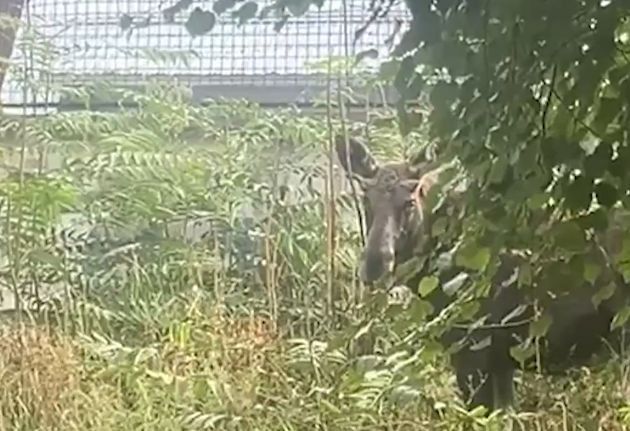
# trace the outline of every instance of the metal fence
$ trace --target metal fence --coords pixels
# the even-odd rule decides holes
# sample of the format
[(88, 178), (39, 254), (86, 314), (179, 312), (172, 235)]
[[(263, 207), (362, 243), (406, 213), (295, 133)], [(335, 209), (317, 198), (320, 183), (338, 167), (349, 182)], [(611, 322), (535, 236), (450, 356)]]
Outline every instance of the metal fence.
[[(204, 14), (205, 22), (218, 3), (228, 4), (225, 0), (207, 1), (185, 1), (187, 8), (176, 14), (168, 13), (177, 0), (29, 0), (24, 7), (21, 19), (34, 31), (35, 37), (29, 37), (23, 29), (18, 33), (11, 60), (14, 64), (37, 69), (47, 69), (46, 76), (56, 87), (101, 79), (122, 83), (136, 83), (149, 76), (176, 77), (193, 88), (193, 96), (199, 99), (210, 97), (245, 97), (263, 104), (305, 102), (310, 100), (321, 84), (322, 68), (315, 64), (334, 56), (356, 55), (369, 49), (379, 57), (370, 56), (366, 61), (378, 62), (384, 58), (401, 33), (408, 19), (404, 4), (395, 1), (387, 15), (378, 17), (355, 42), (355, 34), (370, 19), (373, 0), (326, 0), (320, 10), (313, 7), (303, 16), (290, 18), (279, 33), (274, 27), (279, 19), (274, 16), (253, 20), (240, 26), (238, 15), (228, 12), (218, 15), (212, 29), (203, 35), (191, 36), (190, 21), (193, 10)], [(21, 76), (23, 69), (16, 67), (9, 71), (0, 96), (5, 107), (28, 105), (54, 105), (59, 102), (59, 94), (47, 95), (45, 101), (23, 88)], [(43, 57), (43, 65), (36, 66), (38, 55)], [(236, 2), (236, 8), (244, 3)]]

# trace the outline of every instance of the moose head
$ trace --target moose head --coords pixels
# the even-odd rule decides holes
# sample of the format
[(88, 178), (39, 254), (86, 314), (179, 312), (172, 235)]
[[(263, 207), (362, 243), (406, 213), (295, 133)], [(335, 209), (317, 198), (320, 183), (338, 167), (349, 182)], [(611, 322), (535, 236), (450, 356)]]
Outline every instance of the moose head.
[(340, 164), (360, 185), (363, 191), (363, 201), (367, 230), (367, 242), (360, 258), (359, 277), (365, 282), (373, 282), (392, 272), (395, 266), (410, 258), (414, 248), (421, 239), (424, 215), (423, 199), (437, 180), (438, 171), (430, 162), (411, 163), (407, 162), (379, 164), (366, 146), (351, 137), (347, 146), (344, 138), (338, 137), (336, 141), (336, 149)]

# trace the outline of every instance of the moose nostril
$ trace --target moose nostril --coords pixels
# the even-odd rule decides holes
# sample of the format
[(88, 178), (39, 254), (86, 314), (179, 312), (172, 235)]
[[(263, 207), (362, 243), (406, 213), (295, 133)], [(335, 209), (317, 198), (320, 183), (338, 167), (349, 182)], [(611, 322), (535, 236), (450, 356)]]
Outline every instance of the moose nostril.
[(394, 256), (390, 253), (385, 253), (381, 254), (370, 254), (366, 255), (361, 267), (360, 276), (364, 282), (372, 282), (377, 280), (383, 276), (387, 272), (391, 271), (393, 264)]
[(363, 262), (360, 272), (360, 277), (362, 281), (368, 283), (373, 282), (377, 280), (382, 276), (383, 272), (383, 266), (376, 262), (371, 264), (367, 262)]

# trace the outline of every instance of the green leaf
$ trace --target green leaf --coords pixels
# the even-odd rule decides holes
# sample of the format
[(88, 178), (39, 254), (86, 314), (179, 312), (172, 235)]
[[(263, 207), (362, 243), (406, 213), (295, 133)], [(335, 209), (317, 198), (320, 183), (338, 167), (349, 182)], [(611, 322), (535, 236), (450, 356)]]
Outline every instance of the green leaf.
[(210, 11), (203, 10), (199, 7), (196, 7), (191, 13), (185, 24), (185, 27), (189, 34), (194, 37), (203, 35), (209, 32), (214, 28), (216, 21), (216, 17), (214, 13)]
[(119, 21), (119, 25), (121, 29), (121, 30), (125, 31), (130, 29), (133, 23), (133, 17), (127, 14), (122, 14)]
[(480, 301), (470, 301), (462, 304), (459, 310), (459, 316), (464, 320), (472, 320), (477, 314), (481, 306)]
[(539, 165), (540, 155), (540, 142), (536, 141), (528, 143), (520, 152), (516, 152), (510, 156), (509, 155), (510, 163), (514, 165), (515, 172), (518, 177), (525, 177), (532, 172), (536, 172)]
[(275, 22), (273, 27), (275, 32), (280, 32), (284, 27), (288, 21), (290, 17), (289, 15), (284, 15), (281, 19)]
[(593, 184), (592, 179), (582, 175), (578, 175), (567, 187), (564, 195), (567, 206), (571, 209), (578, 210), (587, 209), (590, 205), (592, 200)]
[(497, 184), (501, 183), (504, 179), (509, 163), (508, 158), (504, 156), (500, 156), (495, 159), (492, 163), (488, 177), (488, 182), (491, 184)]
[(292, 15), (296, 17), (302, 16), (307, 12), (310, 5), (310, 0), (287, 0), (286, 4), (287, 8)]
[(418, 293), (423, 297), (427, 296), (437, 287), (439, 283), (439, 279), (434, 276), (429, 276), (423, 278), (420, 282), (418, 288)]
[(552, 316), (548, 313), (544, 312), (538, 319), (531, 322), (529, 328), (529, 332), (531, 337), (543, 337), (547, 332), (552, 323)]
[(528, 340), (524, 343), (514, 346), (510, 348), (510, 353), (513, 358), (522, 365), (531, 357), (533, 357), (535, 353), (535, 345)]
[(425, 362), (428, 363), (434, 359), (444, 351), (444, 347), (441, 343), (436, 340), (428, 338), (428, 339), (424, 340), (420, 349), (420, 359)]
[(244, 24), (250, 20), (255, 17), (258, 10), (258, 4), (253, 1), (248, 1), (241, 6), (238, 10), (233, 12), (232, 17), (238, 19), (238, 24), (239, 26)]
[(630, 281), (630, 262), (626, 260), (618, 264), (619, 272), (620, 270), (624, 282), (629, 283)]
[(616, 284), (613, 282), (605, 285), (598, 289), (596, 293), (591, 297), (593, 305), (597, 308), (604, 301), (612, 297), (616, 290)]
[(458, 274), (447, 282), (442, 285), (442, 289), (447, 295), (451, 296), (457, 292), (463, 285), (469, 277), (466, 273), (463, 272)]
[(522, 304), (517, 306), (509, 313), (502, 318), (500, 323), (503, 325), (510, 323), (516, 320), (521, 320), (523, 319), (522, 315), (528, 311), (529, 306), (525, 304)]
[(194, 0), (178, 0), (177, 2), (166, 8), (162, 12), (165, 19), (168, 23), (173, 23), (176, 15), (185, 10), (189, 8), (192, 4)]
[(547, 166), (547, 167), (552, 168), (559, 164), (566, 163), (574, 160), (579, 159), (583, 156), (584, 152), (577, 143), (549, 137), (546, 139), (541, 147), (541, 151), (543, 156), (543, 160)]
[(625, 305), (619, 312), (618, 311), (612, 321), (610, 326), (611, 330), (614, 330), (621, 327), (625, 325), (630, 317), (630, 306)]
[(423, 300), (417, 297), (413, 297), (407, 312), (411, 319), (410, 320), (415, 323), (420, 323), (425, 322), (427, 317), (432, 314), (435, 310), (429, 301)]
[(617, 149), (617, 157), (610, 162), (609, 168), (609, 172), (615, 177), (621, 179), (625, 178), (628, 172), (627, 166), (630, 164), (630, 148), (626, 146), (622, 146)]
[(547, 264), (539, 277), (538, 286), (546, 291), (554, 292), (554, 293), (570, 291), (584, 283), (583, 274), (583, 268), (575, 269), (575, 264), (580, 262), (573, 259), (568, 262), (558, 259)]
[(491, 346), (492, 342), (492, 338), (489, 334), (481, 340), (477, 342), (476, 342), (470, 346), (469, 350), (474, 351), (479, 351)]
[(236, 0), (216, 0), (213, 5), (213, 10), (216, 15), (220, 15), (224, 13), (226, 10), (231, 9), (236, 5)]
[(404, 282), (409, 279), (415, 276), (424, 266), (426, 257), (422, 256), (414, 256), (413, 258), (396, 266), (394, 275), (397, 280)]
[(584, 167), (587, 175), (592, 178), (603, 176), (610, 168), (613, 155), (613, 150), (611, 145), (605, 142), (600, 142), (592, 154), (587, 157), (584, 162)]
[(577, 220), (578, 223), (584, 230), (593, 229), (601, 232), (608, 228), (609, 224), (609, 210), (601, 208), (598, 209), (585, 215)]
[(537, 193), (528, 198), (528, 199), (526, 203), (529, 208), (532, 209), (539, 209), (549, 202), (549, 195), (546, 193)]
[(609, 124), (621, 113), (623, 104), (619, 98), (601, 97), (599, 108), (593, 122), (593, 128), (598, 131), (602, 135), (606, 133), (606, 130)]
[(572, 221), (567, 221), (559, 224), (553, 229), (554, 237), (557, 246), (558, 246), (565, 250), (572, 252), (578, 252), (583, 250), (586, 245), (586, 238), (585, 233), (577, 223)]
[(475, 244), (467, 244), (459, 249), (456, 255), (456, 264), (465, 268), (476, 271), (483, 271), (489, 263), (491, 254), (490, 253), (490, 249), (486, 247), (479, 247)]
[(612, 85), (617, 86), (623, 82), (630, 74), (630, 63), (625, 63), (615, 67), (611, 68), (608, 75)]
[(531, 265), (527, 263), (523, 263), (519, 266), (518, 279), (518, 287), (528, 287), (532, 285), (533, 279), (533, 271)]
[(595, 185), (595, 194), (598, 201), (602, 206), (609, 208), (611, 207), (618, 201), (619, 195), (616, 187), (609, 183), (604, 181), (602, 181)]
[(453, 266), (453, 250), (445, 252), (439, 254), (435, 262), (435, 267), (441, 272), (445, 271), (449, 269)]
[(590, 283), (590, 284), (594, 284), (597, 279), (602, 271), (601, 267), (599, 264), (591, 262), (586, 262), (584, 266), (584, 279)]

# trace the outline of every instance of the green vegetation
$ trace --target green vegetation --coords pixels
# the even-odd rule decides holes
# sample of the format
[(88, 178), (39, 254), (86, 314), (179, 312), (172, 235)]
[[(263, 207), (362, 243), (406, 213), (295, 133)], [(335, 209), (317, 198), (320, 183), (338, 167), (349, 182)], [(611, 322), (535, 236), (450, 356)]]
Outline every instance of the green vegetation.
[[(609, 209), (628, 207), (630, 139), (630, 3), (623, 1), (499, 1), (407, 0), (414, 19), (410, 30), (380, 73), (406, 96), (396, 112), (375, 112), (366, 124), (350, 125), (334, 112), (325, 119), (308, 118), (293, 110), (270, 112), (242, 104), (214, 104), (204, 108), (192, 106), (179, 89), (156, 85), (139, 94), (129, 94), (140, 108), (116, 113), (64, 113), (37, 120), (3, 120), (1, 126), (5, 172), (0, 189), (0, 282), (21, 310), (9, 317), (0, 334), (0, 430), (212, 429), (293, 430), (311, 429), (456, 430), (462, 429), (621, 430), (630, 427), (627, 359), (622, 356), (591, 370), (576, 370), (551, 378), (521, 375), (519, 413), (466, 412), (456, 393), (445, 353), (429, 338), (408, 338), (430, 332), (436, 323), (422, 319), (422, 310), (405, 310), (378, 292), (365, 292), (353, 275), (360, 243), (352, 194), (330, 178), (329, 143), (332, 131), (363, 127), (377, 155), (400, 159), (428, 145), (439, 158), (458, 158), (472, 182), (462, 201), (460, 237), (443, 237), (444, 246), (457, 244), (471, 263), (466, 290), (480, 293), (495, 270), (496, 256), (505, 247), (528, 251), (520, 283), (535, 299), (551, 293), (568, 295), (576, 280), (594, 280), (602, 263), (590, 261), (583, 245), (607, 226)], [(629, 279), (627, 220), (620, 219), (620, 246), (607, 264)], [(313, 0), (284, 0), (261, 10), (299, 16)], [(252, 2), (222, 2), (221, 13), (238, 6), (243, 22), (257, 14)], [(431, 107), (418, 116), (405, 102), (416, 102), (425, 94)], [(527, 339), (517, 353), (521, 359), (536, 354), (536, 343)], [(624, 325), (630, 316), (630, 305), (622, 303), (614, 325)], [(198, 12), (190, 34), (211, 31)], [(618, 286), (614, 283), (592, 292), (595, 298), (610, 297)], [(532, 336), (543, 336), (545, 324), (533, 323)], [(426, 279), (421, 289), (436, 288)]]
[[(24, 167), (6, 173), (1, 189), (3, 269), (1, 282), (20, 298), (21, 312), (7, 320), (0, 336), (1, 429), (128, 430), (249, 429), (255, 430), (349, 429), (505, 429), (506, 422), (542, 429), (585, 429), (600, 421), (605, 429), (622, 429), (627, 420), (625, 364), (620, 361), (594, 373), (577, 370), (564, 377), (546, 380), (524, 375), (522, 413), (483, 418), (480, 411), (467, 413), (458, 397), (445, 355), (429, 340), (410, 351), (404, 341), (409, 325), (426, 326), (380, 293), (365, 294), (352, 276), (360, 246), (350, 193), (337, 189), (334, 207), (337, 214), (333, 295), (329, 295), (327, 216), (330, 205), (324, 188), (328, 161), (319, 157), (327, 147), (327, 119), (308, 118), (293, 110), (271, 112), (243, 104), (215, 104), (202, 108), (189, 105), (178, 89), (156, 85), (137, 97), (140, 108), (111, 114), (64, 113), (25, 122), (4, 120), (5, 158), (21, 151), (10, 144), (22, 135), (27, 143)], [(377, 125), (369, 125), (370, 134), (378, 138), (382, 157), (397, 158), (423, 145), (419, 133), (401, 140), (395, 120), (384, 115)], [(244, 204), (255, 209), (245, 218)]]

